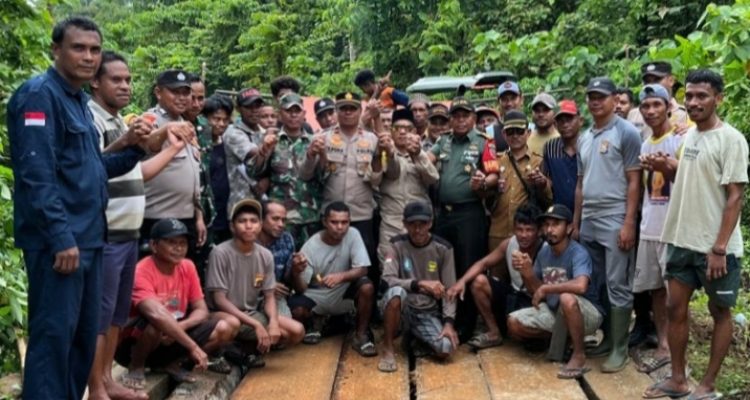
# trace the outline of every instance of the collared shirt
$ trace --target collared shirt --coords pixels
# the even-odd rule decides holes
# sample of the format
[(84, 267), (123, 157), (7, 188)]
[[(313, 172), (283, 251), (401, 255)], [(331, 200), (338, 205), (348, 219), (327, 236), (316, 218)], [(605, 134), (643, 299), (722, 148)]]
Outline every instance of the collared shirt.
[(577, 154), (570, 155), (565, 150), (565, 145), (562, 139), (558, 137), (551, 140), (546, 143), (543, 153), (543, 171), (551, 180), (553, 200), (553, 204), (563, 204), (572, 211), (575, 209), (575, 191), (577, 183)]
[[(694, 123), (689, 118), (685, 107), (677, 102), (675, 98), (673, 97), (670, 102), (670, 115), (669, 119), (673, 126), (682, 125), (694, 126)], [(652, 135), (652, 130), (645, 121), (638, 107), (635, 107), (628, 112), (627, 119), (630, 122), (640, 131), (641, 139), (645, 140)]]
[[(513, 157), (512, 153), (508, 151), (502, 155), (498, 161), (500, 171), (499, 179), (505, 179), (505, 191), (499, 195), (497, 204), (492, 212), (489, 236), (504, 239), (513, 235), (513, 221), (516, 210), (529, 201), (529, 196), (520, 178), (516, 172), (509, 157)], [(519, 171), (524, 178), (530, 190), (536, 191), (536, 195), (548, 199), (553, 198), (549, 184), (542, 191), (527, 180), (528, 175), (537, 168), (541, 169), (542, 157), (529, 151), (528, 146), (524, 155), (515, 161)]]
[(577, 150), (578, 176), (583, 178), (582, 185), (583, 195), (582, 218), (596, 218), (613, 215), (624, 215), (626, 211), (627, 185), (627, 171), (640, 171), (640, 163), (639, 159), (641, 144), (641, 140), (638, 131), (632, 124), (615, 114), (606, 125), (600, 129), (590, 127), (578, 139)]
[(470, 183), (471, 176), (478, 168), (487, 174), (497, 172), (497, 164), (494, 146), (494, 142), (474, 129), (460, 137), (453, 134), (441, 136), (431, 150), (437, 161), (436, 167), (440, 174), (439, 189), (439, 204), (453, 204), (473, 202), (481, 200), (478, 194), (471, 190)]
[[(113, 243), (136, 240), (140, 237), (140, 228), (143, 222), (145, 205), (145, 188), (140, 161), (127, 173), (121, 176), (113, 178), (108, 181), (108, 191), (109, 199), (106, 211), (108, 234), (108, 242)], [(115, 115), (111, 114), (92, 99), (87, 104), (93, 115), (95, 127), (99, 133), (100, 146), (102, 150), (125, 134), (128, 129), (121, 115)]]
[[(181, 219), (187, 219), (194, 218), (196, 209), (199, 205), (200, 195), (200, 151), (193, 144), (187, 143), (184, 149), (174, 156), (163, 170), (145, 184), (146, 192), (146, 201), (145, 218), (154, 219), (172, 218)], [(161, 107), (157, 106), (148, 111), (157, 115), (155, 127), (159, 127), (169, 122), (176, 121), (183, 121), (182, 117), (172, 117)], [(163, 147), (169, 146), (169, 142), (165, 141)]]
[(300, 169), (313, 136), (302, 131), (299, 137), (295, 138), (291, 136), (282, 128), (278, 136), (278, 141), (272, 154), (262, 167), (253, 173), (255, 177), (266, 175), (270, 177), (270, 186), (268, 192), (269, 199), (281, 202), (287, 208), (287, 216), (289, 224), (305, 224), (319, 221), (321, 193), (321, 184), (316, 177), (308, 181), (299, 178)]
[(224, 143), (226, 154), (226, 164), (230, 190), (229, 200), (226, 208), (230, 212), (235, 203), (246, 198), (256, 198), (258, 197), (254, 191), (258, 182), (248, 173), (246, 163), (251, 159), (247, 156), (250, 151), (255, 150), (259, 147), (262, 141), (263, 131), (253, 131), (239, 119), (233, 124), (228, 127), (223, 136)]
[(313, 179), (316, 171), (324, 184), (322, 209), (334, 201), (342, 201), (350, 207), (351, 222), (365, 221), (372, 218), (375, 207), (374, 190), (379, 184), (382, 177), (382, 172), (376, 173), (372, 171), (372, 161), (376, 154), (378, 139), (374, 133), (359, 128), (357, 132), (350, 137), (342, 134), (338, 125), (325, 132), (325, 161), (321, 161), (319, 156), (312, 160), (305, 157), (300, 175), (305, 181)]
[[(403, 210), (407, 203), (414, 201), (429, 202), (428, 187), (438, 181), (439, 176), (436, 168), (430, 161), (426, 152), (422, 151), (413, 159), (409, 154), (396, 151), (393, 163), (389, 163), (385, 172), (380, 186), (381, 200), (381, 240), (389, 240), (391, 236), (404, 232), (403, 219)], [(384, 233), (388, 237), (383, 237)]]
[(544, 147), (546, 143), (552, 139), (556, 138), (560, 136), (558, 131), (554, 127), (550, 127), (550, 132), (544, 135), (540, 135), (539, 131), (535, 129), (532, 131), (527, 140), (527, 146), (529, 147), (530, 151), (539, 155), (543, 155)]
[(453, 248), (449, 242), (433, 234), (429, 243), (421, 247), (414, 246), (409, 239), (408, 235), (401, 235), (393, 238), (385, 256), (383, 279), (391, 287), (399, 286), (409, 292), (406, 301), (410, 307), (421, 310), (437, 311), (442, 304), (442, 315), (445, 320), (455, 320), (456, 308), (456, 301), (443, 300), (438, 302), (434, 297), (419, 292), (416, 288), (417, 282), (421, 280), (438, 280), (446, 287), (452, 286), (456, 282)]
[[(267, 248), (272, 253), (274, 261), (274, 270), (276, 281), (283, 283), (285, 282), (285, 275), (291, 266), (292, 261), (292, 257), (295, 251), (295, 242), (290, 232), (284, 231), (281, 236), (272, 242)], [(258, 241), (255, 242), (262, 246), (264, 245)]]
[(83, 249), (104, 247), (106, 233), (105, 209), (107, 204), (107, 179), (129, 172), (145, 153), (134, 145), (121, 152), (102, 155), (99, 149), (99, 141), (92, 114), (87, 105), (89, 98), (82, 90), (73, 87), (51, 66), (46, 72), (25, 82), (12, 96), (7, 107), (7, 118), (12, 168), (14, 172), (14, 230), (16, 247), (28, 250), (47, 249), (53, 253), (76, 246)]

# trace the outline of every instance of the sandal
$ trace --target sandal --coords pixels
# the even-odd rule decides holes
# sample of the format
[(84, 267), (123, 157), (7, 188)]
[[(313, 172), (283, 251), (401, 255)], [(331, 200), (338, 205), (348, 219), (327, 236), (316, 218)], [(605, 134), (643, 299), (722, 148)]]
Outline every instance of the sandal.
[(648, 358), (644, 360), (638, 367), (638, 371), (644, 373), (650, 373), (672, 362), (669, 356), (659, 358)]
[(562, 379), (577, 379), (582, 378), (585, 374), (591, 370), (589, 367), (573, 368), (569, 368), (565, 366), (562, 366), (557, 374), (557, 378)]
[(208, 366), (208, 370), (214, 372), (222, 374), (228, 374), (232, 372), (232, 367), (229, 363), (225, 358), (220, 356), (216, 358), (209, 360)]
[(120, 376), (120, 382), (126, 387), (133, 390), (137, 391), (145, 389), (146, 384), (145, 371), (141, 370), (132, 371), (134, 370), (129, 370)]
[(676, 390), (671, 389), (665, 386), (666, 380), (659, 382), (654, 384), (648, 387), (644, 392), (642, 397), (645, 399), (655, 399), (668, 397), (672, 399), (677, 399), (688, 395), (692, 392), (689, 389), (685, 391), (681, 392)]
[(383, 357), (379, 360), (378, 367), (379, 371), (388, 373), (397, 371), (398, 367), (394, 356), (391, 355), (390, 357)]
[(489, 333), (483, 333), (478, 335), (471, 338), (467, 343), (467, 344), (475, 349), (479, 350), (502, 345), (503, 341), (502, 337), (490, 338)]
[(368, 339), (360, 340), (355, 338), (352, 342), (352, 348), (359, 353), (362, 357), (372, 357), (378, 355), (377, 350), (373, 342)]
[(312, 331), (306, 333), (303, 339), (303, 344), (314, 345), (320, 343), (322, 336), (320, 332), (318, 331)]

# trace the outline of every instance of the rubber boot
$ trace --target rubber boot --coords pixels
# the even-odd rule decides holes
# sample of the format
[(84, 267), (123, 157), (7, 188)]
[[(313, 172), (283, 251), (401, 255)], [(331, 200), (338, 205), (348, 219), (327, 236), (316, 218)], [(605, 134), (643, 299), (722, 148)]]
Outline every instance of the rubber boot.
[(611, 336), (612, 338), (611, 329), (611, 312), (608, 312), (603, 319), (602, 323), (601, 328), (603, 332), (603, 338), (601, 342), (595, 347), (590, 349), (586, 349), (586, 354), (587, 358), (599, 358), (608, 356), (610, 354), (612, 347)]
[(628, 344), (630, 320), (632, 311), (631, 308), (610, 307), (611, 321), (611, 337), (612, 349), (607, 360), (602, 365), (602, 372), (607, 373), (611, 373), (620, 371), (625, 368), (629, 360), (628, 353)]

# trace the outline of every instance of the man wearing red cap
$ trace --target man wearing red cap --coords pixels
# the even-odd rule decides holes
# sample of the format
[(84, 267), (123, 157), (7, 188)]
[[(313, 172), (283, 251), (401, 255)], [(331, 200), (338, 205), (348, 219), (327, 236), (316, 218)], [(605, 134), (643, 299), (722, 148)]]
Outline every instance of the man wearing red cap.
[(555, 116), (555, 124), (560, 136), (549, 140), (545, 145), (543, 151), (543, 158), (542, 171), (551, 180), (552, 188), (553, 203), (562, 204), (572, 210), (574, 209), (575, 195), (575, 190), (577, 179), (577, 141), (583, 121), (576, 104), (574, 100), (564, 100), (559, 103), (559, 109)]

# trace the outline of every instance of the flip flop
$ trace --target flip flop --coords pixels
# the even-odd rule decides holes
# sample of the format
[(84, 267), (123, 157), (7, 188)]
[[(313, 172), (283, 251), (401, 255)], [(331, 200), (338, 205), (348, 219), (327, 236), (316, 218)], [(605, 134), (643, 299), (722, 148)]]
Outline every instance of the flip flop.
[(188, 371), (179, 367), (170, 367), (164, 369), (165, 374), (166, 373), (173, 379), (178, 383), (195, 383), (198, 379)]
[(482, 333), (470, 339), (467, 344), (475, 349), (479, 350), (498, 346), (502, 345), (503, 341), (502, 337), (494, 338), (490, 338), (487, 333)]
[(645, 399), (656, 399), (668, 397), (672, 399), (677, 399), (688, 395), (692, 392), (689, 390), (682, 392), (668, 388), (663, 384), (667, 381), (665, 380), (654, 384), (648, 387), (644, 392), (642, 396)]
[(120, 381), (124, 386), (128, 388), (136, 391), (145, 389), (146, 383), (145, 373), (143, 370), (137, 371), (133, 371), (129, 370), (129, 371), (125, 373), (120, 376)]
[(644, 373), (650, 373), (672, 362), (669, 356), (659, 358), (648, 358), (641, 363), (638, 367), (638, 371)]
[(391, 357), (382, 357), (379, 362), (378, 365), (378, 369), (379, 371), (388, 373), (397, 371), (397, 364), (395, 359), (392, 355)]
[(573, 368), (567, 368), (566, 366), (562, 366), (557, 374), (557, 378), (562, 379), (576, 379), (581, 378), (588, 372), (592, 370), (589, 367)]
[(312, 345), (320, 343), (322, 336), (320, 332), (316, 331), (313, 331), (306, 333), (303, 339), (303, 343), (305, 344)]
[(359, 353), (362, 357), (372, 357), (377, 355), (377, 349), (372, 341), (368, 340), (361, 341), (357, 339), (352, 341), (352, 348)]
[(711, 392), (700, 395), (696, 395), (692, 394), (688, 397), (688, 400), (718, 400), (723, 398), (723, 394), (713, 391)]

